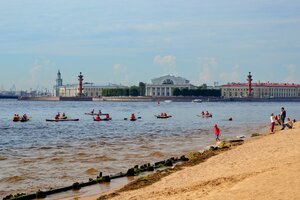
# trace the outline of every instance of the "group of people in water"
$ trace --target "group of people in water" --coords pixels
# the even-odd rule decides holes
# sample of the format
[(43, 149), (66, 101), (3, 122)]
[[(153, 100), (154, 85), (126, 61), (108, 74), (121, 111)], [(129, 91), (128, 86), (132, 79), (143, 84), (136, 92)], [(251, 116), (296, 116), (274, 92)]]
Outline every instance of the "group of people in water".
[(271, 122), (270, 133), (274, 133), (275, 124), (276, 125), (281, 125), (281, 130), (284, 130), (287, 126), (290, 129), (294, 128), (293, 127), (293, 122), (295, 122), (295, 120), (292, 121), (288, 116), (287, 119), (288, 120), (285, 120), (287, 115), (285, 110), (283, 106), (281, 109), (281, 111), (279, 115), (274, 115), (274, 113), (271, 114), (270, 119)]
[(13, 119), (14, 122), (21, 121), (28, 121), (28, 118), (26, 114), (23, 114), (21, 118), (18, 114), (14, 114)]

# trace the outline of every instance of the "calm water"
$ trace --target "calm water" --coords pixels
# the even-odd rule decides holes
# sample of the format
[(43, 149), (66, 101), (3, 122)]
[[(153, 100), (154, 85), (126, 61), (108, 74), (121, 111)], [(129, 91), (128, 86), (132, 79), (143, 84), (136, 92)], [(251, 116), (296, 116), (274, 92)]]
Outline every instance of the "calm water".
[[(94, 178), (100, 170), (105, 174), (111, 174), (126, 170), (136, 164), (152, 163), (173, 156), (179, 156), (189, 151), (198, 150), (214, 142), (213, 125), (217, 122), (221, 128), (222, 138), (233, 138), (240, 134), (248, 135), (261, 129), (269, 124), (269, 116), (272, 112), (279, 114), (281, 106), (285, 106), (289, 117), (298, 118), (300, 111), (300, 103), (173, 103), (161, 103), (159, 107), (155, 102), (140, 103), (92, 102), (37, 102), (9, 100), (0, 100), (0, 197), (17, 192), (34, 192), (40, 189), (46, 189), (69, 185), (77, 181), (87, 181), (90, 177)], [(104, 113), (109, 112), (113, 120), (106, 122), (93, 122), (92, 117), (83, 114), (93, 109), (97, 110), (101, 109)], [(69, 117), (80, 118), (79, 122), (46, 122), (45, 118), (52, 118), (58, 112), (65, 112)], [(32, 117), (28, 123), (15, 123), (11, 120), (14, 113), (25, 114)], [(174, 117), (166, 120), (156, 119), (153, 115), (166, 111)], [(124, 117), (128, 117), (132, 113), (141, 116), (141, 120), (134, 122), (124, 121)], [(213, 118), (204, 119), (196, 115), (207, 110), (213, 114)], [(226, 121), (230, 117), (234, 117), (232, 122)]]

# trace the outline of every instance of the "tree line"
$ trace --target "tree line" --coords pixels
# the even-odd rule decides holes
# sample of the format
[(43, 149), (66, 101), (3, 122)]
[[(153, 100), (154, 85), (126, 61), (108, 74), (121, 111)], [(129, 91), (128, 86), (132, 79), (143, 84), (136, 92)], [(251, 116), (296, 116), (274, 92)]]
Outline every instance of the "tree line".
[(219, 89), (205, 89), (201, 87), (200, 87), (196, 89), (192, 89), (184, 88), (183, 89), (175, 88), (173, 91), (173, 95), (176, 96), (205, 96), (220, 97), (221, 95), (221, 90)]
[(102, 92), (102, 96), (144, 96), (145, 94), (145, 83), (141, 82), (140, 81), (139, 86), (132, 86), (127, 88), (123, 88), (107, 89), (103, 89)]

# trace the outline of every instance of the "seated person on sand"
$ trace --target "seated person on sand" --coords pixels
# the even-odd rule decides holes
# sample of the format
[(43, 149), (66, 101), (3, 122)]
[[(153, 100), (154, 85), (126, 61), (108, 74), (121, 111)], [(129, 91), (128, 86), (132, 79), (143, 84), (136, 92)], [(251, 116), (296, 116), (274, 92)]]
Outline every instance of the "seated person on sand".
[(284, 125), (290, 129), (292, 129), (293, 125), (293, 122), (289, 119), (291, 118), (287, 118), (287, 120)]

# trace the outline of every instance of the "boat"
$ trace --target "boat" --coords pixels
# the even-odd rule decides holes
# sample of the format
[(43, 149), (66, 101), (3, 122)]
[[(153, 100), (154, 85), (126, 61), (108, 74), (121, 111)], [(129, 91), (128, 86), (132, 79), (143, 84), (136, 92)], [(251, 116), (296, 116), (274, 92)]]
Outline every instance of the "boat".
[(194, 103), (202, 103), (202, 100), (200, 99), (195, 99), (191, 101)]
[(98, 120), (94, 119), (94, 121), (109, 121), (113, 119), (111, 118), (106, 118)]
[(26, 122), (30, 120), (28, 119), (20, 119), (19, 121), (22, 122)]
[(198, 117), (207, 118), (212, 117), (212, 114), (208, 114), (210, 115), (197, 115)]
[(77, 118), (69, 118), (65, 119), (46, 119), (46, 121), (51, 122), (67, 121), (79, 121), (79, 119)]
[(160, 119), (165, 119), (173, 117), (170, 115), (166, 116), (156, 115), (155, 117), (159, 118)]

